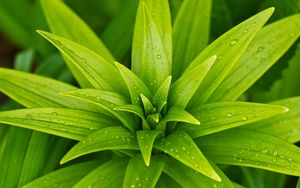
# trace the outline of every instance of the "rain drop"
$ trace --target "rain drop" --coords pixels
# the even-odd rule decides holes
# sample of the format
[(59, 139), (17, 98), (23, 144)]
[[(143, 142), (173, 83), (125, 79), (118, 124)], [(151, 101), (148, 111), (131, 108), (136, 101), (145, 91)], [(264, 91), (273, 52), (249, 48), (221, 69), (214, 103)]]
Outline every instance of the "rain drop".
[(260, 152), (264, 153), (267, 153), (268, 151), (267, 147), (266, 149), (265, 149)]
[(230, 44), (232, 46), (236, 45), (238, 40), (236, 39), (235, 39), (231, 41)]
[(157, 59), (161, 59), (161, 55), (159, 54), (157, 54), (156, 57)]
[(293, 37), (295, 36), (295, 33), (289, 33), (291, 34), (288, 36)]
[(264, 48), (265, 47), (260, 46), (262, 47), (259, 47), (257, 51), (260, 52), (262, 52)]
[(29, 114), (27, 114), (26, 117), (26, 119), (32, 119), (32, 116)]
[(52, 112), (53, 117), (54, 116), (58, 115), (57, 112)]
[(256, 22), (255, 21), (251, 23), (252, 26), (256, 26)]
[(228, 117), (232, 117), (234, 115), (232, 113), (228, 113), (227, 116)]
[(248, 120), (247, 116), (243, 116), (242, 115), (241, 120), (245, 121)]
[(249, 32), (248, 28), (247, 30), (246, 28), (243, 32), (244, 34)]

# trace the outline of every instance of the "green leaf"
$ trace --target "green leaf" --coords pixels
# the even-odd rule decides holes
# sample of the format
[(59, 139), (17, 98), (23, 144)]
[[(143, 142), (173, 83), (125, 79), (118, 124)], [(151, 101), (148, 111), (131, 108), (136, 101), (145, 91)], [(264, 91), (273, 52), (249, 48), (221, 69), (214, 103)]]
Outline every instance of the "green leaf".
[(138, 6), (138, 0), (131, 0), (127, 2), (126, 2), (118, 12), (103, 32), (102, 37), (103, 37), (103, 41), (113, 54), (116, 59), (120, 61), (120, 60), (125, 59), (124, 58), (130, 50), (131, 49), (133, 34), (135, 20), (137, 8)]
[(77, 164), (72, 165), (55, 171), (50, 173), (35, 180), (22, 187), (25, 188), (37, 188), (35, 187), (51, 188), (56, 186), (65, 187), (71, 187), (79, 180), (95, 168), (95, 166), (99, 164), (99, 162), (95, 161), (88, 161), (90, 162), (85, 162)]
[(0, 149), (1, 147), (0, 158), (0, 164), (1, 168), (0, 173), (0, 187), (17, 187), (18, 185), (19, 178), (21, 175), (24, 159), (26, 155), (27, 149), (30, 139), (32, 131), (24, 129), (22, 129), (14, 127), (9, 127), (8, 131), (6, 132), (5, 136), (1, 142)]
[(210, 17), (212, 1), (210, 0), (185, 0), (182, 4), (176, 17), (175, 22), (173, 28), (173, 53), (172, 74), (176, 80), (193, 60), (206, 46), (208, 44), (210, 28)]
[(4, 68), (0, 68), (0, 91), (4, 93), (19, 103), (29, 108), (40, 107), (64, 107), (75, 108), (85, 110), (94, 111), (105, 112), (98, 107), (94, 105), (67, 97), (59, 95), (60, 92), (77, 89), (77, 88), (71, 85), (55, 80), (48, 78), (27, 73)]
[(164, 107), (164, 106), (167, 102), (169, 91), (169, 90), (171, 83), (172, 77), (170, 76), (166, 78), (166, 79), (161, 85), (155, 93), (152, 99), (153, 104), (158, 110), (160, 113), (161, 109), (159, 109)]
[(179, 106), (183, 108), (185, 108), (197, 90), (203, 80), (213, 65), (217, 57), (213, 56), (206, 60), (202, 63), (198, 65), (190, 71), (184, 73), (171, 87), (169, 100), (170, 98), (170, 106)]
[(289, 109), (285, 107), (274, 105), (269, 105), (256, 103), (242, 102), (220, 102), (216, 103), (206, 104), (188, 111), (197, 119), (201, 120), (201, 126), (187, 125), (182, 125), (182, 128), (193, 138), (195, 138), (206, 135), (243, 125), (258, 121), (264, 119), (271, 117), (275, 115), (287, 112)]
[(38, 31), (41, 35), (49, 41), (56, 47), (60, 50), (62, 54), (69, 58), (70, 62), (80, 71), (83, 76), (94, 88), (104, 90), (110, 91), (114, 91), (122, 94), (126, 96), (127, 94), (126, 86), (118, 70), (114, 65), (104, 58), (93, 51), (79, 44), (74, 42), (50, 33), (42, 31)]
[(117, 158), (109, 161), (101, 165), (89, 173), (73, 186), (75, 188), (80, 188), (88, 186), (93, 187), (103, 187), (118, 188), (122, 186), (123, 179), (128, 161), (127, 159), (123, 158)]
[(299, 177), (298, 182), (296, 188), (300, 188), (300, 179)]
[(112, 92), (93, 89), (77, 89), (79, 90), (75, 90), (64, 92), (60, 94), (79, 99), (98, 106), (110, 113), (112, 115), (116, 117), (130, 130), (134, 132), (137, 127), (137, 122), (135, 118), (129, 114), (125, 112), (117, 112), (113, 110), (115, 107), (122, 106), (128, 103), (126, 98), (125, 98), (121, 95), (117, 93)]
[(206, 102), (209, 97), (218, 86), (228, 74), (246, 49), (250, 42), (265, 23), (269, 18), (273, 12), (275, 8), (270, 8), (266, 10), (259, 13), (236, 26), (224, 34), (212, 43), (200, 53), (194, 61), (190, 65), (184, 72), (187, 73), (194, 69), (197, 65), (213, 55), (217, 55), (218, 58), (210, 70), (190, 102), (190, 107), (195, 107)]
[(133, 72), (141, 78), (145, 83), (149, 83), (149, 88), (151, 92), (155, 92), (163, 82), (171, 73), (171, 58), (172, 54), (171, 41), (171, 25), (169, 9), (167, 0), (160, 1), (148, 0), (141, 0), (139, 4), (135, 26), (133, 42), (132, 55), (132, 68)]
[(26, 154), (24, 157), (24, 161), (23, 161), (21, 173), (19, 178), (18, 187), (20, 187), (29, 182), (41, 176), (43, 168), (48, 162), (48, 154), (49, 148), (48, 148), (51, 137), (53, 139), (50, 135), (43, 134), (43, 133), (33, 131), (31, 135), (30, 140), (27, 147)]
[(151, 101), (147, 97), (142, 94), (140, 94), (141, 100), (143, 104), (145, 113), (145, 117), (146, 116), (148, 115), (156, 112), (156, 110), (153, 105)]
[(113, 63), (114, 59), (110, 53), (103, 44), (101, 40), (97, 36), (88, 26), (84, 21), (80, 18), (68, 7), (61, 1), (57, 0), (53, 1), (41, 0), (41, 4), (46, 18), (49, 26), (54, 34), (58, 35), (73, 41), (82, 45), (94, 51), (102, 56), (106, 59)]
[(86, 136), (92, 133), (96, 130), (107, 127), (121, 125), (117, 120), (107, 116), (97, 113), (90, 112), (82, 110), (69, 109), (65, 108), (34, 108), (32, 109), (24, 109), (18, 110), (4, 111), (0, 112), (0, 122), (3, 123), (30, 129), (60, 136), (71, 139), (80, 140)]
[(142, 94), (148, 98), (151, 98), (152, 95), (148, 88), (144, 83), (144, 82), (137, 77), (132, 71), (123, 65), (119, 63), (115, 62), (115, 64), (119, 70), (123, 78), (127, 85), (131, 98), (132, 104), (141, 106), (142, 105), (140, 97), (140, 94)]
[(188, 112), (184, 110), (181, 108), (175, 106), (168, 109), (167, 113), (162, 121), (165, 122), (183, 122), (191, 124), (200, 125), (200, 121)]
[(206, 158), (202, 153), (193, 140), (189, 136), (188, 134), (181, 130), (176, 130), (169, 135), (164, 139), (162, 139), (154, 144), (154, 148), (156, 148), (160, 150), (173, 157), (187, 166), (208, 177), (219, 182), (222, 181), (218, 174), (215, 171)]
[(217, 187), (232, 188), (234, 187), (231, 182), (221, 170), (214, 164), (210, 162), (210, 163), (218, 174), (222, 180), (222, 182), (217, 182), (203, 175), (192, 169), (173, 159), (169, 157), (168, 157), (164, 168), (164, 172), (169, 175), (169, 176), (183, 187), (195, 187), (208, 188)]
[(137, 131), (137, 138), (140, 150), (146, 165), (147, 166), (151, 165), (150, 164), (151, 154), (153, 146), (153, 144), (156, 138), (161, 134), (163, 134), (161, 131), (157, 130), (139, 130), (141, 131)]
[(114, 108), (115, 111), (121, 111), (128, 112), (132, 113), (136, 115), (142, 119), (142, 128), (145, 129), (150, 130), (150, 127), (148, 123), (145, 118), (143, 110), (140, 106), (128, 104), (129, 105), (125, 105), (117, 107)]
[(174, 180), (164, 173), (162, 173), (157, 183), (156, 187), (159, 188), (171, 188), (169, 187), (176, 188), (182, 188), (182, 186), (181, 186)]
[(91, 134), (83, 139), (77, 144), (65, 155), (61, 161), (61, 164), (65, 163), (73, 159), (83, 155), (99, 151), (108, 150), (120, 149), (137, 150), (139, 149), (137, 141), (135, 136), (132, 135), (128, 130), (124, 128), (119, 126), (114, 126), (116, 127), (110, 127), (101, 129)]
[(244, 54), (241, 57), (236, 65), (229, 74), (218, 87), (210, 97), (207, 102), (221, 101), (223, 100), (230, 101), (234, 101), (235, 100), (252, 85), (280, 58), (291, 46), (297, 39), (300, 35), (300, 14), (298, 14), (281, 20), (271, 24), (265, 27), (259, 31), (255, 38), (252, 40)]
[[(51, 30), (54, 34), (58, 35), (73, 41), (82, 45), (94, 51), (104, 57), (112, 63), (114, 59), (110, 53), (92, 30), (69, 8), (61, 1), (56, 0), (50, 2), (46, 0), (42, 0), (41, 3), (43, 10), (49, 26)], [(65, 61), (76, 79), (83, 88), (89, 88), (93, 86), (90, 83), (84, 76), (78, 68), (71, 62), (69, 58), (64, 57)]]
[(34, 55), (34, 51), (33, 49), (29, 49), (24, 51), (23, 51), (17, 54), (17, 57), (16, 55), (14, 65), (15, 69), (24, 71), (29, 72), (30, 72), (32, 67)]
[(219, 164), (223, 164), (245, 166), (264, 169), (285, 174), (299, 176), (300, 174), (300, 148), (277, 137), (256, 131), (236, 128), (200, 138), (196, 141), (206, 157)]
[(256, 122), (248, 126), (247, 125), (247, 129), (255, 129), (253, 130), (264, 132), (281, 138), (289, 142), (294, 143), (300, 141), (300, 97), (297, 97), (293, 98), (289, 98), (273, 102), (270, 104), (278, 105), (282, 105), (287, 107), (290, 109), (289, 112), (282, 114), (277, 115), (271, 118), (266, 119), (262, 121)]
[(124, 188), (131, 187), (152, 188), (154, 188), (160, 176), (164, 166), (165, 162), (165, 157), (162, 155), (155, 155), (152, 157), (152, 161), (150, 165), (146, 166), (141, 155), (138, 154), (131, 158), (131, 159), (128, 164), (125, 175), (123, 185)]

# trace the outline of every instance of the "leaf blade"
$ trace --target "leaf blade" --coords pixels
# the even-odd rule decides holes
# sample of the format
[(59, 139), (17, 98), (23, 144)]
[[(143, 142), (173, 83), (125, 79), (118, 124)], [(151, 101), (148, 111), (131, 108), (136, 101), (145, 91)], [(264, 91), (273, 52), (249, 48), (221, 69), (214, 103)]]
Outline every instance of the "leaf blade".
[[(202, 148), (204, 154), (210, 159), (219, 164), (227, 164), (252, 167), (264, 169), (285, 174), (299, 176), (300, 160), (299, 154), (300, 152), (299, 148), (279, 138), (263, 133), (256, 131), (238, 128), (225, 131), (204, 137), (202, 137), (195, 142)], [(235, 142), (238, 138), (239, 142)]]
[(126, 129), (122, 127), (107, 127), (109, 128), (104, 128), (97, 131), (91, 134), (83, 139), (70, 150), (68, 152), (63, 158), (61, 161), (61, 164), (65, 163), (73, 159), (86, 154), (98, 151), (118, 149), (128, 149), (137, 150), (139, 149), (137, 141), (135, 137)]
[(244, 21), (224, 34), (212, 43), (204, 50), (198, 55), (185, 71), (186, 74), (193, 69), (197, 64), (202, 62), (213, 55), (217, 55), (218, 59), (212, 67), (195, 94), (192, 99), (190, 103), (189, 107), (194, 107), (199, 105), (205, 103), (211, 94), (228, 74), (251, 41), (256, 34), (269, 18), (273, 12), (275, 8), (269, 8)]
[[(188, 134), (183, 131), (179, 130), (173, 132), (167, 137), (166, 138), (159, 141), (154, 144), (154, 147), (166, 153), (189, 167), (206, 176), (217, 181), (222, 181), (218, 174), (216, 173), (200, 150), (193, 141), (188, 135)], [(179, 151), (183, 151), (181, 152), (179, 154)], [(171, 145), (172, 147), (169, 146)]]
[(156, 155), (152, 157), (152, 161), (150, 165), (146, 166), (141, 155), (137, 155), (133, 157), (132, 157), (128, 164), (124, 178), (123, 187), (135, 187), (154, 188), (164, 167), (165, 159), (163, 155)]

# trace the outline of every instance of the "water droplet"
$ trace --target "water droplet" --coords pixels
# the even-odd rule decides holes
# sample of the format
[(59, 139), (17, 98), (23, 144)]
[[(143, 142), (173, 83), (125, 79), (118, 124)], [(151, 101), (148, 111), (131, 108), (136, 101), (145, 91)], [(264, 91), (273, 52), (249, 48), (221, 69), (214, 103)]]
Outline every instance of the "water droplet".
[(54, 116), (58, 115), (58, 113), (56, 112), (52, 112), (53, 117)]
[(267, 147), (266, 149), (265, 149), (260, 152), (264, 153), (267, 153), (268, 151)]
[(252, 110), (251, 112), (252, 114), (256, 114), (256, 110)]
[(160, 53), (159, 55), (158, 53), (156, 56), (157, 59), (160, 59), (161, 57)]
[(136, 181), (139, 181), (141, 179), (138, 177), (137, 176)]
[(133, 184), (129, 187), (133, 188), (137, 187)]
[(273, 153), (273, 156), (277, 156), (278, 154), (277, 150), (276, 152), (275, 150)]
[(249, 32), (248, 28), (247, 30), (246, 28), (243, 32), (244, 34)]
[(221, 60), (222, 58), (221, 54), (220, 56), (217, 56), (217, 60)]
[(234, 115), (232, 113), (228, 113), (227, 116), (228, 117), (232, 117)]
[(241, 120), (245, 121), (248, 120), (248, 117), (246, 116), (242, 116), (241, 119)]
[(199, 166), (200, 165), (196, 164), (195, 163), (194, 168), (199, 168)]
[(252, 26), (256, 26), (256, 22), (255, 21), (251, 23)]
[(29, 114), (27, 114), (26, 117), (26, 119), (32, 119), (32, 116)]
[(262, 52), (264, 48), (265, 47), (260, 46), (262, 47), (259, 47), (257, 51), (260, 52)]
[(185, 147), (181, 147), (183, 148), (181, 149), (185, 151), (187, 149)]
[(232, 46), (236, 45), (238, 40), (237, 39), (233, 39), (230, 43), (231, 47)]
[(295, 36), (295, 33), (289, 33), (291, 34), (288, 36), (293, 37)]

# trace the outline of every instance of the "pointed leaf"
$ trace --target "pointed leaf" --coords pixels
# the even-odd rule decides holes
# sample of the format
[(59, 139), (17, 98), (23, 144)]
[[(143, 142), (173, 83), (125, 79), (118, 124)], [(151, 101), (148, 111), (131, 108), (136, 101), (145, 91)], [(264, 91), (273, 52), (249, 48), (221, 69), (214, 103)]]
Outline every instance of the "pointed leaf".
[(93, 187), (104, 187), (117, 188), (122, 186), (122, 180), (124, 176), (128, 160), (124, 158), (117, 158), (109, 161), (101, 165), (89, 173), (73, 186), (73, 188), (80, 188), (88, 186)]
[(116, 107), (124, 105), (128, 103), (126, 99), (121, 95), (117, 93), (106, 91), (91, 89), (81, 89), (77, 90), (74, 90), (60, 93), (64, 95), (76, 98), (83, 101), (96, 105), (102, 108), (111, 114), (116, 117), (130, 130), (134, 132), (138, 125), (136, 119), (130, 114), (123, 112), (117, 112), (113, 110)]
[[(171, 84), (172, 76), (168, 76), (170, 77), (167, 77), (165, 81), (163, 82), (154, 95), (152, 99), (153, 105), (157, 108), (158, 108), (163, 105), (162, 104), (166, 103), (168, 98), (169, 90)], [(158, 111), (160, 111), (159, 108)]]
[(222, 181), (218, 174), (217, 174), (208, 161), (194, 142), (189, 136), (188, 134), (181, 130), (177, 130), (177, 131), (172, 132), (169, 136), (164, 139), (162, 139), (154, 144), (154, 147), (164, 152), (173, 157), (187, 166), (206, 176), (207, 176), (212, 179), (218, 181)]
[(200, 138), (196, 141), (199, 146), (207, 157), (219, 164), (223, 164), (245, 166), (264, 169), (285, 174), (299, 176), (300, 174), (300, 148), (277, 137), (256, 131), (236, 128)]
[(41, 35), (53, 44), (63, 54), (70, 59), (70, 63), (74, 64), (75, 66), (90, 83), (94, 88), (104, 90), (110, 91), (114, 91), (125, 95), (125, 97), (127, 93), (126, 86), (117, 68), (107, 60), (93, 51), (79, 44), (56, 35), (46, 32), (42, 31), (38, 31)]
[(191, 124), (200, 125), (200, 121), (188, 112), (182, 109), (183, 108), (179, 108), (175, 106), (169, 109), (166, 115), (162, 121), (167, 122), (172, 122), (170, 121), (177, 122), (183, 122)]
[(152, 157), (152, 161), (150, 165), (146, 166), (141, 155), (138, 154), (131, 158), (131, 159), (128, 164), (125, 175), (123, 185), (124, 188), (131, 187), (152, 188), (154, 188), (160, 176), (164, 166), (165, 162), (165, 156), (161, 155), (155, 155)]
[(146, 0), (142, 0), (139, 4), (136, 21), (134, 33), (132, 53), (132, 68), (133, 72), (137, 74), (145, 83), (149, 83), (149, 89), (153, 92), (155, 92), (166, 78), (171, 74), (171, 58), (172, 54), (171, 43), (171, 25), (169, 9), (168, 5), (168, 1), (164, 0), (162, 1)]
[(52, 172), (33, 181), (22, 187), (27, 188), (37, 188), (35, 187), (51, 188), (55, 186), (67, 187), (71, 187), (79, 180), (95, 168), (95, 165), (97, 165), (100, 163), (96, 161), (88, 161), (90, 162), (85, 162), (69, 166)]
[(121, 111), (128, 112), (132, 113), (136, 115), (142, 119), (142, 128), (145, 129), (150, 130), (150, 127), (144, 116), (144, 114), (143, 110), (140, 106), (134, 105), (132, 105), (128, 104), (130, 105), (125, 105), (117, 107), (114, 108), (115, 111)]
[(262, 30), (258, 32), (257, 36), (252, 40), (249, 46), (236, 65), (229, 74), (223, 81), (208, 100), (209, 102), (225, 100), (228, 101), (233, 101), (235, 100), (252, 85), (280, 58), (291, 46), (297, 39), (300, 35), (300, 13), (286, 18), (266, 26)]
[(270, 8), (263, 11), (250, 18), (236, 26), (224, 34), (212, 43), (200, 53), (194, 61), (190, 65), (186, 70), (184, 74), (187, 74), (194, 69), (197, 65), (213, 55), (217, 55), (218, 58), (210, 70), (190, 102), (190, 107), (195, 107), (206, 102), (209, 97), (212, 93), (229, 73), (256, 34), (270, 17), (274, 10), (274, 8)]
[(169, 157), (168, 157), (164, 168), (164, 172), (166, 173), (173, 179), (183, 187), (193, 187), (210, 188), (215, 187), (234, 188), (234, 187), (231, 182), (226, 176), (216, 165), (211, 162), (210, 163), (218, 174), (222, 180), (222, 182), (217, 182), (203, 175), (192, 169), (173, 159)]
[(81, 18), (77, 16), (74, 12), (61, 1), (57, 0), (53, 1), (41, 0), (41, 4), (46, 18), (49, 26), (51, 30), (54, 34), (58, 35), (73, 41), (87, 47), (96, 52), (112, 63), (113, 63), (114, 59), (110, 53), (103, 44), (101, 40), (97, 36)]
[(182, 128), (193, 138), (199, 137), (205, 135), (210, 134), (228, 129), (235, 127), (240, 126), (254, 122), (271, 117), (275, 115), (287, 112), (288, 108), (280, 106), (274, 105), (269, 105), (256, 103), (240, 102), (221, 102), (217, 103), (206, 104), (196, 108), (189, 110), (192, 115), (202, 121), (200, 126), (187, 125), (183, 125)]
[(142, 80), (141, 80), (130, 70), (123, 65), (119, 63), (115, 62), (115, 64), (119, 70), (128, 88), (131, 98), (132, 104), (141, 106), (142, 102), (141, 104), (140, 94), (142, 94), (147, 97), (150, 98), (151, 98), (151, 93), (147, 87)]
[[(108, 60), (113, 63), (114, 59), (110, 53), (103, 44), (102, 42), (92, 30), (68, 7), (61, 1), (57, 0), (53, 1), (42, 0), (41, 5), (45, 15), (46, 19), (51, 30), (54, 34), (58, 35), (73, 41), (82, 45), (94, 51)], [(64, 57), (65, 61), (70, 69), (72, 73), (81, 86), (85, 88), (93, 87), (88, 80), (84, 76), (80, 70), (72, 63), (68, 57)]]
[(155, 140), (162, 132), (158, 130), (139, 130), (141, 131), (137, 131), (137, 138), (140, 149), (142, 155), (146, 165), (149, 166), (151, 157), (151, 155), (153, 144)]
[(137, 141), (135, 136), (134, 136), (126, 129), (122, 127), (107, 127), (109, 128), (104, 128), (97, 131), (91, 134), (83, 139), (77, 144), (65, 155), (61, 161), (61, 164), (65, 163), (73, 159), (81, 156), (87, 154), (99, 151), (107, 150), (120, 149), (137, 150), (139, 149)]
[(142, 94), (140, 94), (141, 100), (143, 104), (145, 113), (145, 117), (146, 116), (148, 115), (156, 112), (156, 110), (152, 104), (152, 102), (147, 97)]
[(273, 102), (270, 104), (278, 105), (282, 105), (287, 107), (290, 109), (289, 112), (282, 114), (277, 115), (271, 118), (265, 119), (265, 120), (253, 123), (246, 127), (245, 128), (263, 132), (279, 137), (289, 142), (294, 143), (300, 141), (300, 97), (296, 97), (294, 98), (289, 98)]
[(182, 4), (176, 17), (175, 22), (173, 28), (173, 40), (174, 46), (173, 64), (172, 71), (175, 79), (177, 79), (181, 74), (198, 54), (205, 48), (208, 43), (209, 38), (210, 26), (210, 16), (212, 0), (185, 0)]
[(169, 100), (170, 98), (170, 106), (179, 106), (183, 108), (185, 108), (197, 90), (203, 80), (215, 61), (217, 57), (213, 56), (206, 60), (202, 63), (198, 65), (192, 70), (187, 73), (184, 73), (171, 87)]
[(32, 109), (24, 109), (18, 110), (4, 111), (0, 112), (0, 122), (3, 123), (30, 129), (60, 136), (71, 139), (79, 140), (99, 129), (112, 126), (121, 125), (117, 120), (107, 116), (97, 113), (90, 112), (82, 110), (69, 109), (65, 108), (34, 108)]
[(44, 77), (18, 71), (2, 68), (0, 68), (0, 91), (4, 93), (19, 103), (29, 108), (38, 107), (62, 107), (66, 106), (67, 107), (80, 109), (85, 110), (106, 112), (100, 109), (96, 106), (91, 104), (60, 95), (59, 94), (60, 92), (77, 89), (77, 88), (73, 86), (59, 81)]

